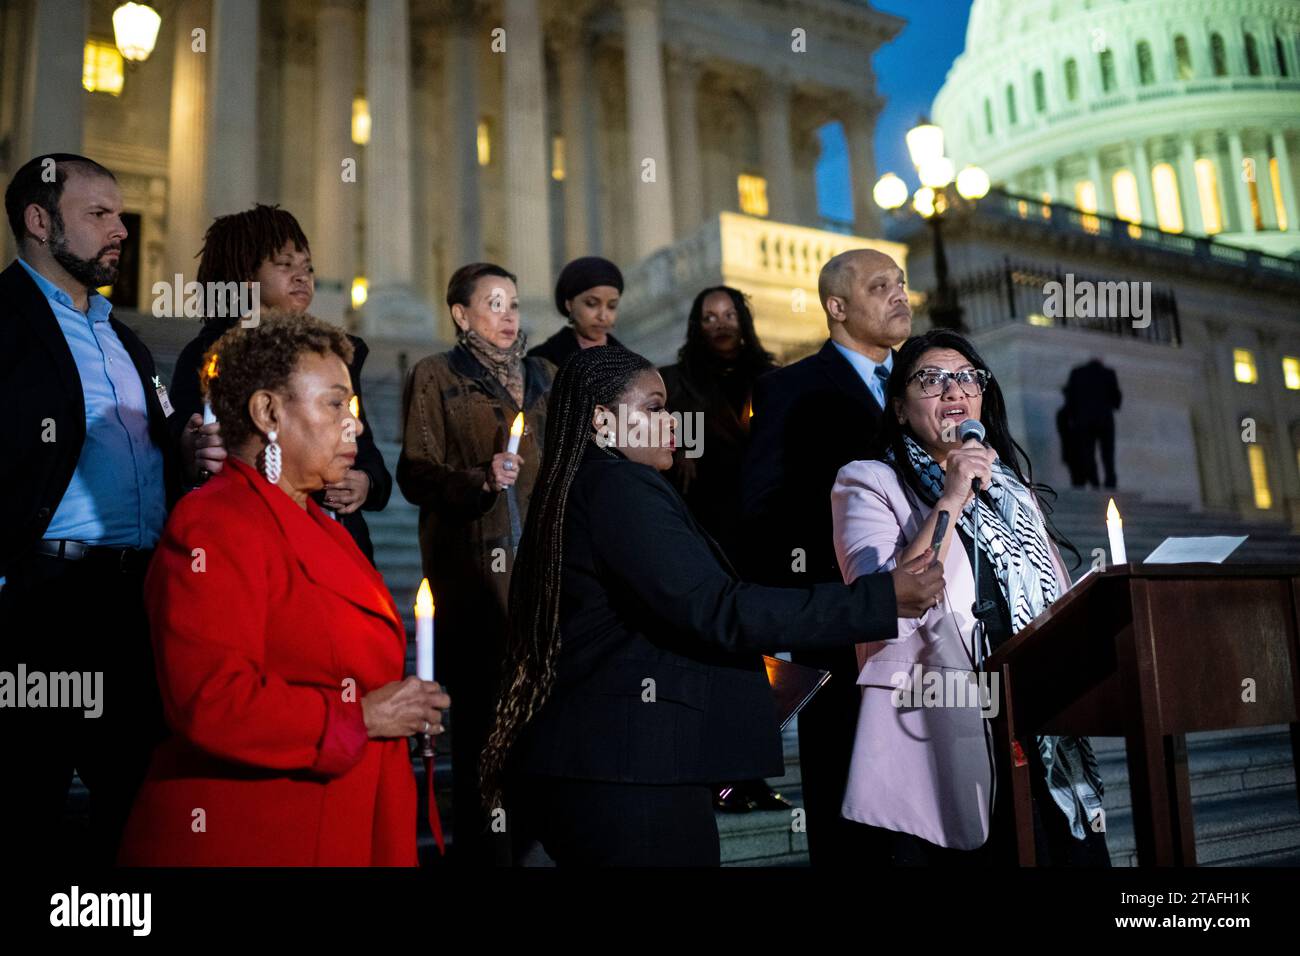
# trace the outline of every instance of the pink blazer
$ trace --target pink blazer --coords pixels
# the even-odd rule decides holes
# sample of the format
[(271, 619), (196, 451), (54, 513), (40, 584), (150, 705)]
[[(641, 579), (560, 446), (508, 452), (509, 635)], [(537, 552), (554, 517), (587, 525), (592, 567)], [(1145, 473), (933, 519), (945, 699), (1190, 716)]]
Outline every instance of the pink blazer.
[[(912, 834), (944, 848), (975, 849), (986, 843), (996, 782), (992, 761), (992, 721), (983, 717), (977, 695), (971, 693), (962, 707), (951, 697), (941, 706), (916, 706), (905, 698), (896, 706), (900, 688), (911, 688), (918, 664), (924, 677), (932, 673), (949, 687), (972, 677), (975, 667), (972, 606), (976, 595), (969, 558), (959, 539), (952, 538), (944, 564), (945, 590), (940, 603), (918, 619), (899, 619), (897, 639), (857, 645), (862, 697), (842, 815), (850, 820)], [(932, 510), (902, 486), (890, 464), (878, 461), (854, 461), (840, 469), (831, 495), (836, 553), (845, 583), (872, 572), (892, 570), (901, 551), (915, 536)], [(1055, 545), (1048, 542), (1062, 594), (1071, 583)], [(916, 701), (921, 699), (922, 686), (916, 686)]]

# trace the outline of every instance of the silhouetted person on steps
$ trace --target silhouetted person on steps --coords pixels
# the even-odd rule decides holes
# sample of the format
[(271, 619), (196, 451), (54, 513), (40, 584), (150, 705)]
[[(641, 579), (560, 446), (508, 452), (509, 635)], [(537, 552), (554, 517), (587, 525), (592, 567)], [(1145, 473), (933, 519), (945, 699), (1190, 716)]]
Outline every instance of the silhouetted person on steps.
[(1065, 396), (1063, 421), (1059, 421), (1065, 459), (1070, 471), (1072, 486), (1099, 486), (1096, 459), (1096, 445), (1100, 443), (1101, 457), (1105, 478), (1104, 487), (1116, 488), (1114, 460), (1114, 414), (1121, 406), (1122, 396), (1115, 371), (1105, 366), (1100, 359), (1095, 357), (1088, 362), (1072, 369), (1063, 391)]

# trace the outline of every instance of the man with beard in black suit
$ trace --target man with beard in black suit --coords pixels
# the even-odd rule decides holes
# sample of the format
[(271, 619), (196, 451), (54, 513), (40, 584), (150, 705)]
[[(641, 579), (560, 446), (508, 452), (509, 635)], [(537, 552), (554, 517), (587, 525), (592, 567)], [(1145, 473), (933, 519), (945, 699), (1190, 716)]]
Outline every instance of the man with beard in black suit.
[[(833, 544), (830, 493), (838, 470), (851, 461), (870, 458), (883, 406), (885, 385), (893, 365), (893, 348), (910, 335), (912, 316), (902, 269), (886, 254), (867, 248), (839, 253), (824, 266), (819, 278), (819, 296), (828, 322), (829, 338), (817, 353), (758, 378), (753, 395), (751, 437), (742, 480), (743, 507), (750, 532), (748, 577), (769, 585), (796, 586), (842, 580)], [(856, 656), (852, 646), (829, 651), (794, 653), (795, 662), (830, 671), (831, 681), (799, 715), (798, 726), (803, 799), (811, 865), (824, 868), (880, 858), (874, 829), (843, 819), (840, 814), (860, 702)]]

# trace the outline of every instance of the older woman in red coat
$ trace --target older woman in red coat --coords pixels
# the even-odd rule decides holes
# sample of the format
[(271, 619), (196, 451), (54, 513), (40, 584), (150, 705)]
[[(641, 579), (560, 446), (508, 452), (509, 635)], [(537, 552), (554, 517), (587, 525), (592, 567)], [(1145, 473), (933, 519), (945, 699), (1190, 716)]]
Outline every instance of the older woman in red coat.
[(118, 861), (126, 865), (416, 865), (416, 793), (406, 737), (419, 732), (441, 733), (441, 713), (451, 702), (435, 683), (404, 678), (405, 631), (384, 583), (345, 530), (308, 496), (352, 467), (360, 423), (350, 413), (349, 343), (343, 333), (306, 316), (264, 318), (258, 327), (233, 329), (216, 342), (217, 372), (208, 393), (230, 450), (229, 466), (181, 502), (168, 521), (146, 581), (146, 596), (164, 705), (172, 735), (157, 749), (129, 822)]

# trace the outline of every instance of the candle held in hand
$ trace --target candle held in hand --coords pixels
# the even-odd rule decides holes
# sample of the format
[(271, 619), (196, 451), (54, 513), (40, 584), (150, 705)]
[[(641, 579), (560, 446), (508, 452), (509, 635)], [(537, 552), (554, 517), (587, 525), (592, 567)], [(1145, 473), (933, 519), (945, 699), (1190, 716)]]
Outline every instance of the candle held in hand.
[(424, 578), (420, 586), (415, 606), (416, 617), (417, 675), (422, 681), (434, 681), (434, 612), (435, 608), (428, 579)]
[(512, 424), (507, 448), (507, 452), (511, 454), (517, 454), (521, 438), (524, 428), (524, 421), (522, 412), (516, 414), (516, 416)]
[(216, 421), (216, 418), (209, 403), (206, 399), (203, 404), (202, 423), (204, 425), (210, 424)]
[(1107, 527), (1112, 565), (1127, 564), (1127, 558), (1123, 534), (1123, 527), (1121, 517), (1112, 497), (1107, 508)]

